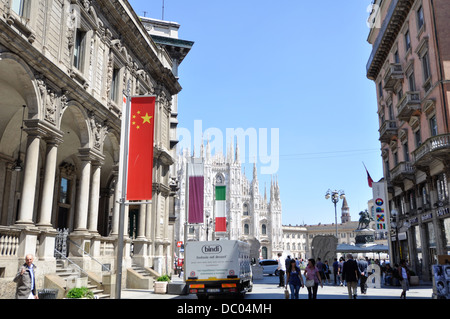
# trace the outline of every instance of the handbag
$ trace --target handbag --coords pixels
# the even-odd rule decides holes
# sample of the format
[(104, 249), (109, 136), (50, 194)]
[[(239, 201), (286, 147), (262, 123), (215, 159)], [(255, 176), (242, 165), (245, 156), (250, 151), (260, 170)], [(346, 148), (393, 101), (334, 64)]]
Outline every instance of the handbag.
[(289, 299), (290, 294), (289, 293), (289, 292), (287, 288), (285, 288), (284, 293), (285, 299)]
[(306, 280), (305, 286), (308, 287), (312, 287), (316, 284), (315, 283), (314, 279), (310, 279), (312, 280)]

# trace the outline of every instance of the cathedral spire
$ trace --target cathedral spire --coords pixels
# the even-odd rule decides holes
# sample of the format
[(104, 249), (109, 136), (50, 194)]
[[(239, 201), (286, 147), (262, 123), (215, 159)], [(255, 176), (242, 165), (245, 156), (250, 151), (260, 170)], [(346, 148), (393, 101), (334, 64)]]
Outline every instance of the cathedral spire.
[(238, 144), (237, 139), (236, 137), (235, 153), (235, 163), (240, 163), (240, 153)]

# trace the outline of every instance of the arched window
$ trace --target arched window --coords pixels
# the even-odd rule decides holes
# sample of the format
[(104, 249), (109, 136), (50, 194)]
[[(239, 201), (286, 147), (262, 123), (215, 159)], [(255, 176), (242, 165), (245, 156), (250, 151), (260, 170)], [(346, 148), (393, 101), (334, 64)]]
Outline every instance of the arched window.
[(246, 224), (244, 226), (244, 235), (249, 235), (249, 226), (250, 225)]
[(267, 259), (268, 257), (268, 251), (267, 247), (263, 246), (261, 250), (261, 254), (263, 259)]
[(263, 224), (262, 227), (261, 231), (262, 235), (267, 235), (267, 228), (265, 224)]
[(248, 204), (246, 203), (244, 203), (243, 206), (243, 216), (248, 216), (249, 214)]

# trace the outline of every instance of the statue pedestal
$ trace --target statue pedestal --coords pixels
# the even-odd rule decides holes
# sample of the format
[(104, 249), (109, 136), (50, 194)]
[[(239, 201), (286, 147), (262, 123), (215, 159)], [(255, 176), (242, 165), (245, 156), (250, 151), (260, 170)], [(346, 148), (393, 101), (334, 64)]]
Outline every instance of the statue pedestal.
[(358, 229), (354, 231), (358, 234), (355, 237), (355, 244), (359, 246), (363, 246), (372, 245), (375, 243), (374, 240), (374, 236), (375, 230), (367, 228), (363, 228), (365, 229)]

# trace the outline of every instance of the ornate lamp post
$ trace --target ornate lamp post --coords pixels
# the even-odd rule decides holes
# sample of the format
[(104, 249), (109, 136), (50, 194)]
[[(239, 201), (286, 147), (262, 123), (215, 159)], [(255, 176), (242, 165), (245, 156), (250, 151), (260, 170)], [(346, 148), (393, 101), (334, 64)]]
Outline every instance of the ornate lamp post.
[(327, 190), (325, 197), (326, 199), (330, 199), (330, 197), (332, 202), (333, 202), (335, 210), (335, 220), (336, 234), (336, 238), (338, 238), (338, 234), (337, 217), (337, 210), (336, 206), (339, 200), (339, 199), (343, 199), (345, 196), (345, 194), (343, 190), (338, 190), (340, 191), (335, 190), (333, 191), (330, 189)]

